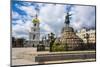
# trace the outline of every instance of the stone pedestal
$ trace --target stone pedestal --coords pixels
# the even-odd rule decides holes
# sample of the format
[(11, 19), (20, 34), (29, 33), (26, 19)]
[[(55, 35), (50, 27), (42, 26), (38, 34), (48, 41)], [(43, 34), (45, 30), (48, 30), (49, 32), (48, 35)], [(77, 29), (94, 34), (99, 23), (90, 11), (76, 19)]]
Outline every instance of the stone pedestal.
[(79, 38), (74, 31), (74, 29), (72, 27), (66, 26), (64, 27), (63, 27), (61, 35), (61, 42), (62, 44), (66, 44), (69, 51), (70, 50), (78, 50), (82, 49), (83, 42), (82, 39)]

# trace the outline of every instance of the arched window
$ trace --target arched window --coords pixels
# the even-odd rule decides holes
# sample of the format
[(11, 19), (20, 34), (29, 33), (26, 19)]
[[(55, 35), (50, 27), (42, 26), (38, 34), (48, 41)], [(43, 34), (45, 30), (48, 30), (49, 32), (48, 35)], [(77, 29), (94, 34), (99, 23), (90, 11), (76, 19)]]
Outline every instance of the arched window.
[(36, 26), (36, 23), (33, 25)]

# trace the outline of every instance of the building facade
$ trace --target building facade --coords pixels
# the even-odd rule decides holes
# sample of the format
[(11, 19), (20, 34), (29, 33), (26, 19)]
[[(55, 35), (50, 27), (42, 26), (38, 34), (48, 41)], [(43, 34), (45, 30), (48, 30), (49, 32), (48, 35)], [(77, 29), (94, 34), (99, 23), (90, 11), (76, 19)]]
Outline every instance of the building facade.
[(75, 34), (78, 36), (85, 42), (83, 43), (96, 43), (96, 34), (95, 30), (88, 30), (88, 31), (85, 29), (83, 29), (79, 31)]

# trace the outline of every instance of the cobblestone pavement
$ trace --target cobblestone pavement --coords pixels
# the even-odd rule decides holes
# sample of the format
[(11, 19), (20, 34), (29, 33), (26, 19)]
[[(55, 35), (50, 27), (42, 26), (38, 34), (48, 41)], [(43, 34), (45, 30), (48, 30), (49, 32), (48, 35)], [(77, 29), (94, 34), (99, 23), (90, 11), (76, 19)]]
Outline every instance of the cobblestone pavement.
[(36, 55), (36, 48), (12, 48), (12, 65), (19, 65), (32, 64), (37, 64), (34, 62), (35, 60), (34, 56)]

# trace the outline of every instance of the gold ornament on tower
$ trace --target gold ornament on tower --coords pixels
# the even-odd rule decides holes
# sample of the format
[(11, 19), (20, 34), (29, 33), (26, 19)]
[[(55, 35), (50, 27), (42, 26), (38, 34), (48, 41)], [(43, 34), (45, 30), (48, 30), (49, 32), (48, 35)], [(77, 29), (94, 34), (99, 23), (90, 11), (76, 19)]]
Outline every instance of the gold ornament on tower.
[(39, 19), (37, 17), (38, 17), (36, 13), (36, 16), (32, 21), (32, 23), (39, 23)]

